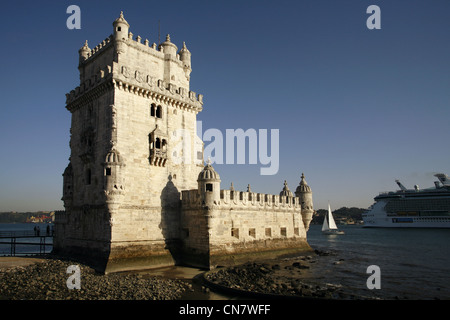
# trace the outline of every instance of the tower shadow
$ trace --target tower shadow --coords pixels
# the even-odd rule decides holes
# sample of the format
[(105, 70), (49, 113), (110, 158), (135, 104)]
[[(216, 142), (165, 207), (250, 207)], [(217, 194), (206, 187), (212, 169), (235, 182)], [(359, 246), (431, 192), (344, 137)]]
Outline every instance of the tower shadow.
[(159, 226), (165, 241), (165, 247), (170, 253), (176, 265), (181, 264), (181, 248), (180, 231), (181, 209), (180, 193), (175, 185), (172, 181), (172, 175), (169, 175), (167, 184), (163, 189), (160, 196), (161, 202), (161, 222)]

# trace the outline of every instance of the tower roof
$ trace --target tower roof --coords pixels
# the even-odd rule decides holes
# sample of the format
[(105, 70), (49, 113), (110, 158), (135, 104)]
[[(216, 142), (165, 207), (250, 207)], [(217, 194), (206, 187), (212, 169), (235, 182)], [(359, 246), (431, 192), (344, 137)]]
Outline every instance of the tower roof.
[(86, 51), (90, 52), (91, 50), (88, 45), (88, 40), (85, 40), (85, 42), (83, 46), (81, 47), (79, 51)]
[(121, 163), (122, 161), (121, 157), (119, 152), (115, 150), (111, 150), (111, 151), (107, 153), (105, 159), (105, 163)]
[(197, 182), (198, 181), (203, 180), (220, 180), (220, 176), (219, 175), (214, 169), (211, 164), (211, 162), (208, 158), (208, 161), (206, 165), (203, 170), (199, 173)]
[(287, 183), (286, 179), (284, 182), (284, 186), (282, 191), (280, 192), (280, 196), (288, 196), (292, 197), (293, 195), (292, 190), (291, 192), (287, 184)]
[(303, 173), (302, 172), (301, 180), (299, 185), (296, 190), (296, 194), (300, 192), (304, 193), (308, 192), (312, 192), (310, 187), (309, 186), (306, 181)]
[(169, 46), (174, 48), (176, 53), (177, 47), (174, 43), (172, 43), (170, 38), (170, 34), (167, 34), (166, 37), (166, 41), (160, 44), (162, 45), (160, 46), (167, 47)]
[(120, 14), (120, 15), (113, 23), (113, 25), (115, 25), (119, 23), (121, 23), (126, 24), (129, 28), (129, 26), (128, 22), (124, 19), (123, 12), (122, 10)]
[(182, 54), (186, 54), (186, 53), (190, 54), (190, 52), (187, 48), (185, 43), (183, 40), (183, 46), (180, 50), (179, 53)]

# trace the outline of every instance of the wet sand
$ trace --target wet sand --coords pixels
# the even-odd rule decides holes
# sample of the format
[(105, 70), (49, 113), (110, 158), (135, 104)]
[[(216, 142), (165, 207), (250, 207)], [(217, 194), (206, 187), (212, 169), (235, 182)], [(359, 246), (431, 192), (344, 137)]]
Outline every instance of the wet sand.
[(42, 258), (26, 257), (0, 257), (0, 270), (4, 270), (16, 267), (23, 267), (34, 264), (36, 263), (45, 261), (46, 260)]

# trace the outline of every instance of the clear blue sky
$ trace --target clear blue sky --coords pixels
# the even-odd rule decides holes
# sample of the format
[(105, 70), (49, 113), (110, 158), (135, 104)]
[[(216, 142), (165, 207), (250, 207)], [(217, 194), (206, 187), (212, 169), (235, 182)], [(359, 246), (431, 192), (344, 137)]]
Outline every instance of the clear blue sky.
[[(65, 94), (78, 85), (78, 50), (87, 38), (92, 48), (112, 33), (112, 23), (123, 9), (132, 33), (152, 42), (158, 42), (158, 21), (160, 21), (162, 39), (168, 32), (179, 49), (184, 40), (192, 54), (191, 90), (204, 94), (204, 110), (197, 118), (203, 121), (203, 129), (280, 129), (280, 168), (277, 175), (260, 176), (260, 165), (216, 165), (224, 189), (233, 181), (236, 188), (242, 190), (250, 183), (254, 192), (280, 193), (285, 179), (294, 192), (303, 171), (312, 190), (316, 209), (325, 208), (329, 200), (334, 210), (342, 206), (368, 207), (379, 191), (397, 189), (394, 179), (400, 179), (408, 188), (418, 183), (420, 187), (432, 186), (435, 172), (450, 173), (450, 0), (394, 1), (365, 0), (267, 1), (198, 1), (75, 1), (8, 1), (2, 4), (2, 17), (0, 132), (0, 211), (49, 210), (61, 209), (62, 175), (70, 154), (69, 145), (70, 114), (65, 108)], [(66, 29), (66, 9), (71, 3), (81, 7), (81, 30)], [(381, 8), (381, 30), (368, 30), (366, 8), (373, 3)]]

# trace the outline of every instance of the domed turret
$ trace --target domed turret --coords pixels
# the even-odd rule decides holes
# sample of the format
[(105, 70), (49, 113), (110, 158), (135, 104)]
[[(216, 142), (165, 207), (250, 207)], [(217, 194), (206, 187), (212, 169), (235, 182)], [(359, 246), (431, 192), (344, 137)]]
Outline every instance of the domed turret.
[(106, 154), (105, 158), (105, 162), (103, 163), (104, 169), (104, 190), (106, 197), (107, 202), (110, 204), (114, 203), (118, 196), (122, 195), (124, 192), (123, 182), (122, 180), (121, 167), (124, 166), (123, 160), (119, 152), (113, 149)]
[(177, 53), (177, 46), (170, 41), (170, 36), (171, 35), (167, 34), (166, 39), (167, 40), (160, 45), (163, 49), (163, 53), (166, 55), (170, 54), (172, 58), (175, 58)]
[(209, 159), (207, 164), (201, 172), (199, 173), (197, 183), (198, 181), (198, 190), (201, 197), (202, 203), (207, 206), (210, 206), (220, 201), (220, 178), (219, 174), (215, 171), (210, 162)]
[(180, 57), (180, 61), (181, 60), (183, 64), (183, 68), (185, 72), (187, 78), (189, 78), (190, 72), (192, 71), (191, 66), (191, 54), (189, 50), (187, 48), (185, 42), (183, 42), (183, 46), (179, 53)]
[(187, 48), (185, 42), (183, 42), (183, 46), (179, 52), (181, 61), (182, 61), (187, 65), (190, 67), (191, 61), (191, 54), (189, 50)]
[(115, 52), (117, 55), (116, 59), (118, 59), (119, 55), (120, 54), (125, 52), (127, 47), (126, 43), (128, 36), (129, 28), (129, 24), (124, 18), (122, 10), (119, 17), (113, 22), (114, 32), (114, 38), (115, 42), (114, 44), (115, 48)]
[(284, 186), (282, 191), (280, 192), (280, 196), (286, 196), (293, 197), (293, 195), (292, 190), (291, 192), (287, 184), (287, 183), (286, 179), (284, 182)]
[(312, 192), (310, 187), (309, 186), (306, 181), (303, 173), (302, 172), (301, 180), (299, 185), (296, 190), (296, 196), (300, 197), (300, 193), (310, 193)]
[(79, 50), (79, 62), (80, 64), (86, 60), (89, 56), (89, 54), (91, 50), (88, 45), (88, 41), (86, 40), (84, 44)]
[(113, 22), (114, 32), (114, 38), (117, 40), (126, 40), (128, 37), (128, 33), (130, 25), (128, 23), (124, 18), (123, 14), (122, 10), (119, 17)]
[(299, 185), (296, 190), (295, 195), (300, 198), (301, 210), (302, 217), (305, 228), (307, 230), (309, 229), (309, 225), (312, 219), (313, 211), (314, 213), (313, 206), (312, 193), (311, 189), (307, 183), (305, 179), (304, 175), (302, 172), (301, 180)]

